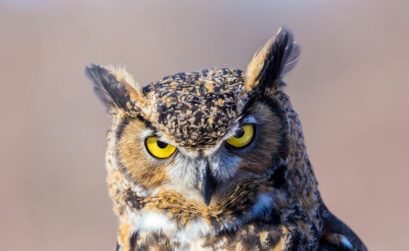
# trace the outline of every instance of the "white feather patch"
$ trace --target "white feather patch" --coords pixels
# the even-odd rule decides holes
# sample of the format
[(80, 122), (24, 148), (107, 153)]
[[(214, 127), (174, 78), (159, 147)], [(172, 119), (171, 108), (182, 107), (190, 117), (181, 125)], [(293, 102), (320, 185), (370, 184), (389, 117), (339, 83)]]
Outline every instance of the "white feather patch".
[(185, 250), (188, 248), (191, 250), (208, 250), (202, 248), (202, 238), (209, 234), (214, 234), (209, 225), (204, 222), (204, 221), (200, 219), (201, 220), (195, 220), (189, 223), (187, 227), (184, 229), (177, 232), (176, 232), (174, 240), (180, 243), (181, 245), (181, 250)]
[(185, 156), (176, 156), (176, 157), (173, 163), (166, 167), (167, 173), (171, 179), (171, 183), (175, 185), (179, 185), (182, 184), (187, 187), (194, 187), (194, 185), (196, 181), (198, 175), (196, 167), (195, 168), (196, 163), (194, 160), (189, 157)]
[(134, 230), (138, 232), (140, 231), (159, 232), (174, 232), (176, 229), (176, 224), (168, 218), (165, 214), (157, 212), (153, 212), (149, 211), (150, 212), (145, 212), (138, 214), (133, 214), (131, 213), (129, 218), (131, 223), (134, 227)]

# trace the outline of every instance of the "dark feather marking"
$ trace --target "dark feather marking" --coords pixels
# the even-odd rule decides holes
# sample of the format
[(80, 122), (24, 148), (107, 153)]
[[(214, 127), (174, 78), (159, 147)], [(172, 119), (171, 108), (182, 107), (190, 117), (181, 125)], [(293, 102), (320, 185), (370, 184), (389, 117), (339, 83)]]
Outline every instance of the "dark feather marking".
[(132, 233), (132, 234), (129, 241), (130, 241), (130, 251), (135, 251), (138, 249), (136, 248), (137, 244), (138, 232), (136, 232)]
[(152, 126), (152, 123), (144, 118), (139, 114), (134, 118), (131, 118), (127, 117), (121, 119), (123, 120), (120, 121), (116, 131), (116, 138), (118, 142), (121, 138), (124, 130), (129, 123), (134, 119), (136, 119), (144, 123), (146, 127), (152, 130), (154, 135), (157, 131), (157, 129), (156, 128)]
[(123, 132), (125, 128), (129, 123), (129, 120), (125, 118), (122, 118), (121, 121), (120, 121), (116, 131), (116, 138), (118, 142), (121, 139)]
[(139, 210), (143, 208), (145, 204), (141, 197), (137, 196), (135, 192), (134, 192), (130, 189), (128, 189), (126, 190), (125, 201), (129, 207), (134, 209)]

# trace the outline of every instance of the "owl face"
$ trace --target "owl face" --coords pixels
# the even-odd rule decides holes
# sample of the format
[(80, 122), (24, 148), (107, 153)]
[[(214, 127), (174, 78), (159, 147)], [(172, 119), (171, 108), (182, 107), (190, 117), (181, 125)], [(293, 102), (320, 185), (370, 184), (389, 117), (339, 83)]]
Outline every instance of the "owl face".
[[(156, 83), (148, 85), (142, 89), (142, 97), (149, 97), (143, 102), (148, 102), (136, 116), (125, 116), (121, 113), (115, 113), (117, 124), (115, 133), (116, 162), (129, 181), (147, 191), (161, 190), (174, 190), (186, 197), (209, 205), (212, 198), (222, 194), (227, 187), (241, 177), (251, 175), (261, 175), (273, 169), (271, 162), (276, 156), (282, 140), (280, 120), (272, 102), (258, 101), (251, 97), (245, 89), (245, 76), (240, 70), (211, 69), (200, 72), (187, 73), (166, 77)], [(113, 73), (100, 67), (104, 75)]]
[[(280, 121), (269, 105), (262, 102), (256, 102), (244, 110), (226, 113), (224, 107), (218, 107), (214, 116), (231, 117), (231, 122), (224, 119), (223, 123), (210, 119), (203, 119), (198, 115), (190, 122), (189, 114), (209, 112), (209, 117), (213, 116), (210, 112), (213, 107), (206, 111), (196, 110), (194, 105), (188, 108), (183, 108), (176, 118), (185, 116), (186, 122), (182, 119), (165, 123), (161, 120), (150, 122), (138, 119), (122, 118), (120, 124), (122, 130), (117, 132), (117, 159), (124, 171), (132, 182), (150, 190), (160, 187), (175, 190), (187, 197), (209, 204), (212, 196), (222, 192), (228, 184), (243, 176), (267, 173), (272, 168), (271, 161), (276, 155), (282, 139)], [(166, 116), (169, 111), (164, 113), (157, 112), (157, 116)], [(215, 132), (204, 128), (218, 128)], [(196, 139), (204, 134), (204, 139)], [(185, 103), (175, 103), (187, 105)]]
[(85, 71), (94, 84), (94, 89), (113, 117), (111, 144), (114, 152), (114, 163), (125, 178), (127, 183), (149, 194), (166, 191), (175, 192), (190, 200), (207, 205), (222, 198), (228, 188), (248, 177), (263, 177), (275, 170), (285, 148), (285, 125), (280, 108), (274, 94), (282, 85), (281, 75), (293, 66), (299, 51), (289, 32), (279, 32), (252, 60), (246, 73), (239, 70), (209, 68), (200, 72), (182, 73), (165, 77), (158, 81), (141, 88), (134, 81), (131, 75), (123, 69), (108, 66), (92, 65)]

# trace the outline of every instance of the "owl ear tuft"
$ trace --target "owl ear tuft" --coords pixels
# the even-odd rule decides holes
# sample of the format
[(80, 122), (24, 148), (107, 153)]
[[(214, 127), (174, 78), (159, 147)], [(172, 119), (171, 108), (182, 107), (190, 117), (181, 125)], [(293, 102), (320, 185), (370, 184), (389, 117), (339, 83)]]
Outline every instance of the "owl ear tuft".
[(284, 27), (281, 27), (272, 39), (270, 39), (261, 49), (256, 52), (247, 68), (247, 77), (246, 90), (253, 90), (257, 87), (258, 90), (262, 91), (266, 89), (278, 86), (281, 80), (284, 76), (286, 74), (295, 67), (300, 53), (300, 48), (293, 39), (292, 33)]
[(141, 88), (134, 82), (133, 78), (124, 68), (109, 66), (104, 66), (95, 64), (91, 64), (85, 68), (85, 73), (88, 78), (94, 85), (94, 92), (107, 109), (108, 114), (115, 114), (121, 111), (128, 115), (133, 116), (140, 111), (138, 104), (142, 97), (141, 92)]

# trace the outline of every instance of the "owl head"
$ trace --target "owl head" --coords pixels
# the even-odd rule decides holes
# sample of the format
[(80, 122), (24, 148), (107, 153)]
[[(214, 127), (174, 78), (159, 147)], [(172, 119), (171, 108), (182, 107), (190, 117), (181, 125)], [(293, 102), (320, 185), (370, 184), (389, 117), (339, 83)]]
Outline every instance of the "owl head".
[(196, 72), (180, 73), (166, 77), (142, 87), (136, 83), (131, 75), (122, 68), (92, 64), (86, 68), (86, 74), (93, 84), (95, 92), (114, 120), (108, 134), (108, 147), (106, 158), (110, 193), (114, 201), (116, 212), (124, 222), (132, 218), (138, 222), (130, 225), (141, 229), (144, 223), (139, 215), (154, 212), (156, 217), (165, 216), (178, 226), (186, 226), (193, 221), (202, 220), (219, 230), (234, 229), (254, 219), (279, 212), (282, 221), (295, 210), (311, 218), (311, 222), (305, 226), (311, 234), (321, 227), (313, 218), (318, 214), (319, 195), (316, 188), (316, 183), (305, 149), (300, 123), (284, 91), (283, 77), (296, 65), (300, 50), (289, 31), (283, 28), (253, 56), (245, 72), (237, 69), (213, 68)]

